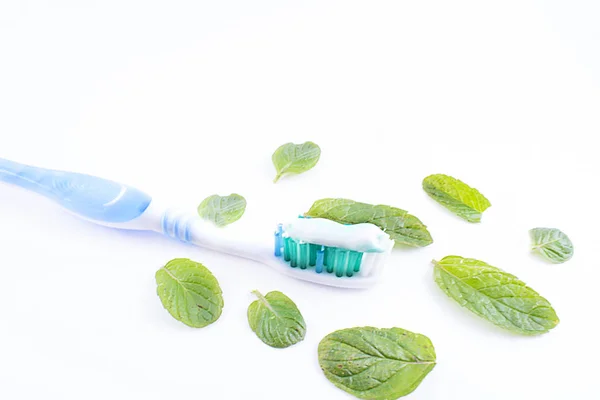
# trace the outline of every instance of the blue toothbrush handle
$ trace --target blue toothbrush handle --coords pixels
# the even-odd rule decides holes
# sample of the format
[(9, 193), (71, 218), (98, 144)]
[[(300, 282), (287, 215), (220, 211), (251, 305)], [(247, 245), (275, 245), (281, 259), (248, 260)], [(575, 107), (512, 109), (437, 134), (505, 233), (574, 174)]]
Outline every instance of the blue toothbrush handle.
[(140, 216), (147, 209), (151, 202), (151, 197), (138, 189), (106, 179), (78, 173), (45, 169), (21, 164), (8, 160), (0, 158), (0, 181), (18, 186), (40, 194), (58, 203), (68, 210), (84, 218), (101, 223), (112, 224), (130, 221)]
[(248, 240), (248, 236), (243, 233), (236, 233), (230, 229), (218, 228), (213, 224), (200, 219), (197, 215), (174, 209), (165, 208), (155, 203), (149, 195), (135, 188), (116, 182), (84, 174), (46, 169), (24, 165), (0, 158), (0, 181), (19, 186), (47, 197), (78, 216), (98, 224), (122, 229), (145, 230), (156, 231), (173, 238), (217, 251), (261, 261), (270, 256), (272, 247), (270, 235), (258, 236), (264, 237), (267, 241), (258, 241)]

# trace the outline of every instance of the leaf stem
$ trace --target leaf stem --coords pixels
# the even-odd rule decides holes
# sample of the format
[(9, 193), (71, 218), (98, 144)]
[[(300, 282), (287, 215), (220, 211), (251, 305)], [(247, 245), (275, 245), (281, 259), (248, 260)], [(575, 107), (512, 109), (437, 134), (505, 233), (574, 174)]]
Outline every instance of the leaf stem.
[(282, 174), (280, 173), (278, 173), (275, 178), (274, 177), (273, 183), (277, 183), (277, 181), (281, 178)]
[(266, 302), (266, 298), (257, 290), (252, 290), (251, 293), (253, 294), (259, 299)]
[(278, 317), (279, 317), (278, 313), (273, 308), (267, 299), (257, 290), (254, 290), (250, 293), (252, 293), (257, 297), (260, 302)]

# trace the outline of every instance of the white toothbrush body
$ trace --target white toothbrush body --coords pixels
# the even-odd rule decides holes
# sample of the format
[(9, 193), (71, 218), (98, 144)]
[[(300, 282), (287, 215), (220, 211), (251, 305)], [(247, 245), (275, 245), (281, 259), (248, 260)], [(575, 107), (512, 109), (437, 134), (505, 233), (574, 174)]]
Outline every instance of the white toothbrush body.
[(72, 213), (91, 222), (110, 227), (122, 229), (155, 231), (176, 239), (216, 251), (253, 260), (267, 265), (286, 275), (299, 279), (326, 285), (349, 288), (365, 288), (374, 284), (379, 278), (383, 265), (393, 246), (393, 241), (376, 226), (369, 224), (346, 226), (327, 220), (313, 219), (301, 219), (285, 225), (285, 229), (280, 225), (274, 237), (272, 233), (251, 235), (256, 241), (234, 229), (220, 228), (196, 215), (161, 206), (146, 194), (132, 187), (104, 179), (77, 173), (50, 170), (28, 166), (0, 159), (0, 180), (38, 193), (55, 201)]

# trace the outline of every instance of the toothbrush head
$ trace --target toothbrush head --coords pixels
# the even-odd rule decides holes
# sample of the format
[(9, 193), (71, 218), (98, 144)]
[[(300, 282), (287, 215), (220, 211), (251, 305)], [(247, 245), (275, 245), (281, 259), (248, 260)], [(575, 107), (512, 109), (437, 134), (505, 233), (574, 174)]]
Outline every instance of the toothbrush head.
[(383, 268), (384, 264), (394, 245), (394, 241), (378, 227), (372, 224), (345, 225), (330, 220), (318, 218), (300, 218), (287, 224), (279, 224), (275, 236), (275, 245), (274, 254), (282, 263), (283, 272), (296, 278), (327, 285), (350, 288), (366, 288), (376, 283)]

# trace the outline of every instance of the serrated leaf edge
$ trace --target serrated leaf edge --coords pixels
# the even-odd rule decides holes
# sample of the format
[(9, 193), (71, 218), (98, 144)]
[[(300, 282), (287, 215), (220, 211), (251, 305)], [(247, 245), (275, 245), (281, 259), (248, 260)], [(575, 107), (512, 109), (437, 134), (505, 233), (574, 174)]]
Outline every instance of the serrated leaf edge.
[[(450, 298), (459, 304), (463, 308), (465, 308), (472, 313), (485, 320), (503, 329), (529, 336), (533, 336), (547, 333), (561, 322), (558, 315), (553, 328), (543, 328), (546, 330), (540, 331), (529, 331), (515, 325), (509, 319), (505, 317), (508, 322), (515, 328), (512, 329), (502, 326), (473, 310), (468, 309), (467, 307), (461, 304), (455, 299), (445, 290), (441, 288), (444, 293)], [(507, 275), (520, 282), (538, 296), (549, 302), (549, 301), (542, 296), (536, 291), (527, 285), (516, 276), (504, 271), (501, 269), (483, 262), (487, 266), (495, 269), (495, 272)], [(471, 290), (474, 291), (491, 300), (495, 303), (499, 303), (508, 308), (510, 308), (522, 314), (526, 314), (531, 315), (531, 313), (526, 313), (498, 301), (498, 300), (491, 297), (474, 288), (467, 284), (463, 284)], [(431, 260), (434, 267), (439, 269), (449, 276), (453, 277), (456, 281), (461, 282), (464, 280), (451, 273), (436, 260)], [(496, 308), (500, 314), (504, 316), (502, 312)], [(436, 284), (440, 285), (436, 280)]]

